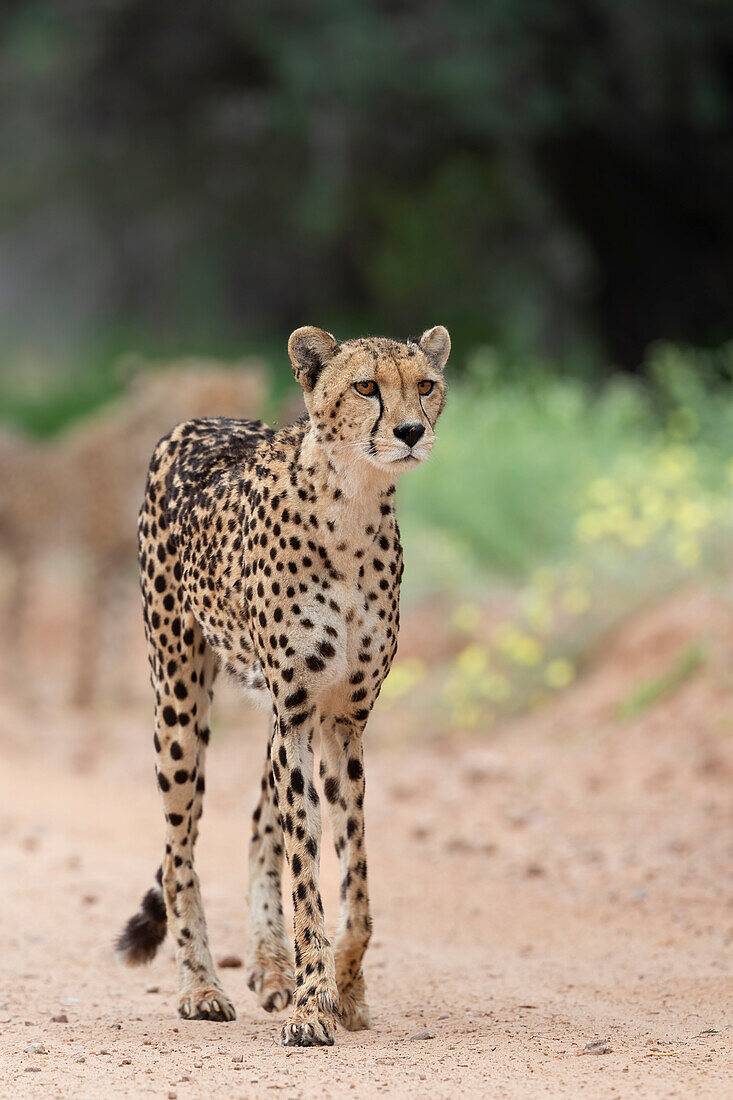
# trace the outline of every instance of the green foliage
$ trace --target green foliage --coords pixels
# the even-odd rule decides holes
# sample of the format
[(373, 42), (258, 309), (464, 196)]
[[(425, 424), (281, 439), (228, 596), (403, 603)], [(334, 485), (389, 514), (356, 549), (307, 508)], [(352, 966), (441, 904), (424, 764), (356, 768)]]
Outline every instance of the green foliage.
[[(515, 579), (526, 575), (534, 566), (564, 557), (573, 543), (573, 523), (582, 490), (588, 481), (610, 467), (622, 449), (638, 449), (654, 428), (654, 417), (641, 385), (619, 378), (597, 395), (581, 380), (554, 376), (542, 366), (502, 367), (488, 350), (473, 356), (469, 369), (470, 380), (454, 385), (438, 428), (438, 439), (432, 461), (400, 484), (402, 527), (411, 549), (410, 562), (417, 556), (427, 584), (438, 580), (452, 558), (451, 572), (457, 581), (469, 562)], [(434, 538), (441, 551), (432, 567), (430, 547)]]
[(118, 0), (114, 3), (59, 4), (57, 0), (6, 0), (0, 20), (0, 237), (0, 322), (5, 339), (45, 352), (58, 364), (112, 326), (207, 340), (209, 352), (224, 332), (236, 338), (359, 315), (377, 330), (406, 335), (438, 321), (450, 326), (457, 349), (480, 341), (565, 355), (578, 346), (612, 348), (612, 358), (635, 368), (646, 343), (660, 335), (710, 341), (726, 338), (731, 326), (730, 120), (733, 103), (728, 59), (733, 41), (733, 8), (723, 0), (639, 0), (633, 5), (597, 0), (578, 5), (540, 0), (435, 0), (427, 5), (358, 0), (254, 0), (250, 3)]
[(616, 715), (620, 720), (630, 720), (638, 716), (674, 691), (688, 680), (704, 663), (705, 655), (704, 649), (698, 645), (690, 645), (677, 657), (668, 671), (660, 676), (648, 679), (639, 684), (625, 700), (617, 706)]
[[(619, 487), (612, 506), (622, 510), (620, 520), (611, 515), (611, 526), (624, 544), (639, 545), (668, 522), (680, 523), (679, 538), (694, 537), (697, 511), (712, 520), (706, 492), (729, 493), (729, 463), (733, 450), (733, 393), (720, 379), (732, 362), (729, 345), (712, 355), (665, 345), (652, 354), (648, 383), (620, 376), (597, 390), (581, 378), (559, 377), (542, 364), (512, 362), (483, 348), (470, 359), (466, 378), (454, 385), (438, 428), (438, 439), (432, 460), (400, 484), (402, 530), (408, 547), (406, 581), (409, 589), (469, 587), (488, 571), (517, 581), (525, 578), (534, 567), (566, 560), (573, 554), (587, 489), (600, 479), (617, 478)], [(633, 515), (652, 492), (660, 512), (642, 528)], [(656, 501), (679, 465), (682, 473), (658, 506)], [(662, 488), (654, 487), (657, 467)], [(595, 538), (595, 526), (588, 524), (589, 537)]]

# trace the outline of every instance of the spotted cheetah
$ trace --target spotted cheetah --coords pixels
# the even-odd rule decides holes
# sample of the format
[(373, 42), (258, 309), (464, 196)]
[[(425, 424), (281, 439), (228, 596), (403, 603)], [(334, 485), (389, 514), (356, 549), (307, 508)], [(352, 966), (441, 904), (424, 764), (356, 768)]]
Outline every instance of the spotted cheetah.
[[(394, 505), (395, 479), (429, 457), (446, 392), (443, 373), (450, 349), (449, 333), (441, 325), (426, 331), (417, 343), (370, 337), (342, 342), (316, 327), (297, 328), (287, 346), (293, 372), (303, 390), (307, 416), (276, 432), (257, 420), (203, 419), (181, 424), (160, 442), (153, 455), (139, 525), (139, 550), (145, 627), (154, 689), (156, 773), (165, 809), (166, 845), (156, 882), (117, 940), (118, 956), (131, 965), (151, 960), (170, 926), (174, 940), (179, 983), (179, 1013), (185, 1018), (234, 1020), (236, 1010), (216, 976), (210, 953), (199, 884), (193, 860), (204, 791), (204, 759), (209, 740), (209, 713), (217, 670), (223, 668), (272, 707), (272, 726), (249, 850), (249, 985), (268, 1012), (295, 1003), (280, 1039), (285, 1046), (332, 1045), (336, 1019), (351, 1030), (369, 1027), (362, 961), (371, 933), (363, 818), (364, 776), (361, 735), (397, 649), (402, 555)], [(321, 839), (320, 801), (314, 781), (314, 741), (320, 732), (320, 776), (340, 867), (341, 911), (333, 949), (326, 935), (318, 874)], [(286, 933), (280, 888), (283, 850), (289, 865), (294, 913), (294, 960)]]
[(263, 370), (258, 361), (250, 360), (228, 367), (201, 358), (166, 364), (136, 363), (136, 373), (125, 367), (129, 380), (124, 393), (108, 406), (77, 423), (52, 442), (37, 440), (0, 427), (0, 630), (13, 631), (15, 645), (2, 658), (0, 672), (10, 685), (33, 683), (28, 627), (42, 559), (62, 549), (84, 564), (84, 582), (77, 605), (78, 621), (73, 650), (72, 703), (88, 708), (99, 695), (102, 642), (108, 631), (119, 645), (119, 601), (112, 598), (135, 561), (135, 519), (147, 472), (147, 455), (174, 420), (205, 415), (239, 415), (244, 409), (261, 403), (265, 391)]

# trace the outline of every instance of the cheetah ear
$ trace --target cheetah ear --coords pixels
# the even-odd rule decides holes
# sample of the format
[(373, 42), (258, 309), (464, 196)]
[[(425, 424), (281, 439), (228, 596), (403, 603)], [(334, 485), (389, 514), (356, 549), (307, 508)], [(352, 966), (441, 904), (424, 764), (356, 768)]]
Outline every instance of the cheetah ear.
[(297, 329), (291, 334), (288, 344), (288, 351), (294, 375), (304, 391), (308, 392), (312, 390), (321, 371), (337, 351), (338, 345), (333, 335), (315, 327), (305, 326)]
[(451, 342), (449, 334), (446, 328), (439, 325), (425, 331), (420, 338), (419, 346), (434, 368), (442, 372), (448, 359), (451, 348)]

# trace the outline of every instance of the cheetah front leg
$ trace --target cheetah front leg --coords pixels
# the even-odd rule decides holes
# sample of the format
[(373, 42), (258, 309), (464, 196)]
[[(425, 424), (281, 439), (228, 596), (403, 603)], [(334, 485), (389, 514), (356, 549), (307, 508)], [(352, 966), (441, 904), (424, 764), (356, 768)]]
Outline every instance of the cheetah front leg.
[(248, 878), (249, 925), (247, 955), (249, 972), (248, 983), (266, 1012), (284, 1009), (292, 1000), (294, 981), (292, 954), (286, 933), (283, 913), (281, 876), (283, 849), (283, 834), (278, 810), (275, 804), (274, 777), (271, 761), (272, 739), (270, 739), (261, 786), (260, 799), (254, 812), (249, 853)]
[(370, 1027), (370, 1017), (366, 996), (362, 962), (372, 931), (367, 880), (367, 863), (364, 839), (364, 778), (362, 744), (362, 727), (347, 719), (324, 718), (321, 727), (321, 774), (335, 848), (339, 861), (341, 910), (335, 945), (335, 962), (339, 999), (339, 1016), (344, 1027), (351, 1031)]
[(162, 884), (169, 928), (174, 938), (179, 985), (179, 1014), (189, 1019), (234, 1020), (237, 1014), (216, 975), (209, 947), (199, 879), (194, 867), (194, 845), (202, 810), (204, 750), (209, 738), (208, 719), (211, 686), (215, 675), (215, 661), (196, 624), (190, 619), (173, 635), (184, 639), (175, 646), (175, 658), (152, 663), (156, 692), (156, 773), (164, 804), (166, 823), (166, 843), (162, 871)]
[[(295, 713), (281, 713), (278, 704), (271, 753), (276, 799), (282, 823), (286, 853), (290, 867), (294, 914), (296, 985), (294, 1013), (281, 1032), (281, 1042), (287, 1046), (333, 1045), (337, 990), (332, 949), (325, 932), (323, 908), (319, 885), (319, 863), (321, 832), (319, 797), (314, 785), (313, 740), (317, 715), (315, 707)], [(272, 694), (282, 700), (285, 708), (300, 706), (309, 698), (305, 685), (283, 683), (281, 690)]]

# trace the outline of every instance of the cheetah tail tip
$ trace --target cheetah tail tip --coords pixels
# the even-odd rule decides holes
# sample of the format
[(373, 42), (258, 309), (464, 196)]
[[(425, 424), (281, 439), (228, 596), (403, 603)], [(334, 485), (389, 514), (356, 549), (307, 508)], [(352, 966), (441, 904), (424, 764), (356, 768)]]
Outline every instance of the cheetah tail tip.
[(152, 887), (143, 897), (139, 911), (130, 918), (115, 941), (115, 955), (119, 961), (129, 966), (138, 966), (151, 962), (166, 936), (167, 919), (164, 901), (160, 887)]

